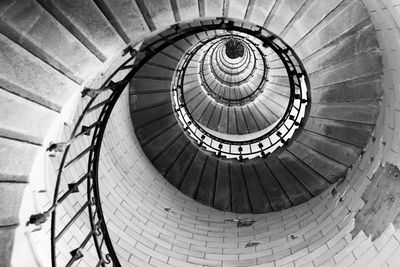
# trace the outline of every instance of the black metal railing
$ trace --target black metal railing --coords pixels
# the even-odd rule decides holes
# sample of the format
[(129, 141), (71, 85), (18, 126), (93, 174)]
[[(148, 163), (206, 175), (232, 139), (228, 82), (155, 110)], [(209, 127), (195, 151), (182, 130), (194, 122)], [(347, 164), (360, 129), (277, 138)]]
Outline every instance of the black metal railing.
[[(106, 225), (107, 221), (103, 213), (99, 179), (99, 162), (102, 143), (106, 127), (112, 111), (120, 96), (138, 70), (153, 56), (171, 44), (185, 37), (202, 31), (219, 29), (232, 30), (238, 30), (258, 36), (263, 29), (243, 28), (223, 19), (217, 19), (200, 25), (191, 27), (182, 27), (178, 25), (172, 25), (168, 33), (142, 46), (140, 55), (131, 45), (125, 50), (123, 56), (129, 53), (126, 60), (116, 69), (98, 89), (85, 88), (82, 92), (82, 98), (89, 99), (78, 116), (68, 140), (61, 142), (51, 143), (47, 149), (51, 157), (60, 153), (61, 159), (55, 184), (53, 200), (51, 206), (41, 213), (31, 215), (27, 224), (40, 225), (47, 222), (51, 216), (50, 242), (51, 246), (51, 263), (53, 267), (79, 265), (83, 260), (85, 263), (94, 261), (93, 266), (121, 266)], [(294, 102), (298, 101), (308, 101), (303, 98), (307, 92), (302, 89), (300, 77), (306, 77), (304, 70), (298, 71), (297, 65), (292, 64), (289, 54), (293, 51), (277, 46), (273, 49), (281, 49), (283, 54), (282, 59), (286, 61), (287, 68), (291, 70), (292, 78), (291, 83), (292, 89), (300, 94), (290, 95), (294, 100), (291, 105), (298, 109), (303, 109)], [(78, 221), (89, 227), (81, 227), (82, 232), (86, 230), (72, 250), (66, 252), (67, 244), (59, 245), (68, 234), (76, 237), (73, 226)], [(75, 172), (67, 172), (83, 162), (86, 166), (83, 174), (78, 176)], [(67, 219), (61, 217), (58, 211), (69, 209)], [(177, 110), (181, 118), (186, 107), (178, 105)], [(201, 143), (205, 143), (204, 137), (192, 136)], [(286, 114), (297, 126), (298, 119)], [(192, 122), (184, 120), (185, 128), (189, 128)], [(85, 138), (84, 142), (74, 145), (74, 144)], [(181, 78), (184, 70), (176, 78)], [(91, 261), (85, 259), (92, 256)], [(71, 257), (65, 259), (66, 254)], [(274, 133), (279, 130), (274, 128)], [(214, 21), (220, 21), (219, 25)], [(246, 154), (240, 152), (240, 156)], [(89, 250), (94, 248), (94, 252)], [(295, 82), (294, 77), (298, 78)], [(292, 56), (297, 57), (294, 53)]]
[[(106, 126), (112, 110), (123, 90), (128, 84), (135, 72), (133, 62), (137, 53), (131, 46), (124, 51), (131, 54), (127, 60), (113, 72), (99, 89), (85, 88), (82, 92), (82, 98), (91, 98), (78, 116), (71, 134), (69, 140), (63, 142), (51, 143), (47, 149), (51, 157), (62, 152), (57, 178), (55, 184), (53, 202), (50, 208), (42, 213), (31, 215), (28, 224), (42, 225), (51, 216), (50, 240), (51, 244), (51, 263), (53, 267), (60, 266), (72, 266), (79, 263), (88, 254), (93, 257), (88, 250), (94, 246), (97, 260), (95, 266), (121, 266), (112, 244), (110, 236), (107, 229), (100, 196), (98, 171), (101, 146)], [(66, 262), (65, 255), (69, 253), (62, 252), (67, 246), (58, 246), (62, 239), (68, 234), (76, 235), (72, 226), (78, 222), (88, 225), (89, 229), (77, 246), (69, 252), (70, 257)], [(67, 177), (71, 172), (66, 172), (71, 168), (86, 160), (87, 169), (84, 174), (79, 177)], [(71, 210), (71, 205), (74, 205), (68, 219), (61, 219), (57, 212), (61, 207), (65, 210)], [(74, 152), (71, 148), (80, 138), (85, 138), (90, 141), (88, 146), (82, 146), (83, 142), (74, 147)], [(124, 78), (118, 80), (118, 75), (130, 71)], [(65, 257), (57, 257), (60, 252)]]
[(289, 46), (278, 37), (261, 27), (254, 31), (250, 30), (244, 30), (234, 26), (234, 23), (224, 25), (228, 30), (243, 32), (257, 38), (262, 41), (264, 47), (270, 48), (278, 55), (286, 70), (290, 86), (290, 95), (287, 107), (284, 114), (278, 121), (268, 128), (252, 134), (247, 138), (238, 138), (232, 135), (228, 136), (215, 133), (198, 123), (192, 116), (186, 105), (184, 86), (184, 81), (186, 69), (192, 58), (205, 42), (202, 42), (195, 46), (183, 56), (176, 71), (174, 83), (172, 91), (172, 97), (178, 119), (180, 121), (183, 128), (199, 145), (214, 153), (219, 157), (235, 158), (241, 160), (245, 158), (264, 157), (286, 144), (300, 126), (308, 111), (310, 99), (308, 88), (308, 78), (304, 68), (301, 62), (291, 47)]

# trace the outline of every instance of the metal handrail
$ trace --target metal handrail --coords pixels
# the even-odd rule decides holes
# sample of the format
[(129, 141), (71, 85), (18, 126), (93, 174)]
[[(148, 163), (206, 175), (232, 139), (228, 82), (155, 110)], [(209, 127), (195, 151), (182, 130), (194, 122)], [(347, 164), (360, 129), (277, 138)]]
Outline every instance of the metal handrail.
[[(205, 127), (199, 124), (192, 116), (186, 105), (184, 89), (184, 79), (187, 66), (195, 53), (193, 50), (200, 49), (199, 47), (195, 47), (184, 56), (180, 62), (176, 74), (176, 78), (173, 89), (173, 101), (175, 105), (175, 111), (184, 130), (201, 146), (207, 150), (213, 152), (219, 157), (236, 158), (240, 160), (244, 158), (264, 157), (277, 149), (287, 143), (301, 123), (307, 112), (307, 104), (310, 100), (307, 85), (307, 74), (299, 59), (293, 50), (289, 46), (276, 36), (269, 33), (268, 37), (261, 34), (262, 30), (268, 31), (260, 27), (259, 31), (247, 33), (258, 38), (263, 41), (264, 46), (271, 48), (279, 56), (285, 67), (289, 79), (290, 89), (290, 93), (289, 102), (284, 114), (274, 126), (266, 132), (260, 131), (260, 135), (256, 137), (252, 136), (247, 140), (234, 141), (217, 136), (213, 134)], [(297, 61), (293, 62), (292, 58)]]
[[(111, 74), (99, 89), (84, 89), (82, 97), (85, 97), (88, 91), (91, 98), (79, 116), (68, 141), (57, 143), (51, 143), (47, 150), (51, 153), (63, 152), (55, 185), (53, 201), (52, 205), (45, 212), (32, 215), (29, 220), (28, 224), (40, 225), (46, 222), (51, 214), (50, 244), (51, 242), (51, 263), (53, 267), (58, 266), (57, 257), (57, 244), (67, 232), (71, 230), (71, 226), (75, 223), (78, 218), (86, 220), (91, 230), (77, 248), (69, 252), (71, 257), (65, 266), (71, 266), (80, 259), (84, 257), (84, 250), (91, 239), (97, 252), (98, 261), (96, 266), (105, 266), (111, 263), (117, 267), (121, 266), (115, 251), (113, 247), (111, 239), (106, 226), (106, 221), (102, 209), (100, 196), (98, 175), (101, 144), (106, 126), (110, 115), (113, 108), (120, 95), (133, 76), (134, 72), (130, 71), (124, 78), (118, 81), (112, 81), (121, 71), (134, 67), (130, 64), (134, 59), (137, 53), (128, 46), (131, 56), (124, 63)], [(86, 181), (86, 200), (79, 210), (75, 213), (60, 231), (57, 226), (61, 225), (57, 216), (57, 208), (61, 207), (64, 201), (73, 194), (79, 192), (80, 187), (82, 187)], [(66, 169), (67, 169), (86, 156), (88, 157), (87, 166), (87, 171), (81, 178), (75, 178), (76, 182), (66, 184), (67, 189), (60, 197), (61, 189), (61, 185)], [(91, 146), (84, 148), (74, 157), (67, 161), (68, 156), (70, 156), (70, 147), (77, 138), (85, 135), (91, 137)], [(109, 90), (113, 92), (107, 96), (102, 93)], [(82, 125), (85, 119), (85, 124), (91, 123), (89, 126)], [(88, 215), (82, 218), (86, 210)], [(97, 116), (92, 115), (97, 112)]]
[[(71, 257), (65, 266), (72, 266), (85, 257), (83, 250), (91, 240), (95, 248), (98, 260), (96, 266), (104, 267), (111, 264), (116, 267), (121, 266), (111, 240), (102, 209), (98, 171), (99, 171), (99, 160), (104, 133), (112, 111), (118, 99), (138, 70), (153, 56), (172, 43), (192, 34), (207, 30), (222, 29), (240, 30), (241, 28), (228, 21), (228, 25), (223, 19), (216, 19), (221, 21), (220, 25), (212, 23), (189, 28), (181, 28), (178, 24), (171, 26), (172, 33), (144, 46), (141, 50), (141, 57), (137, 57), (137, 51), (130, 46), (123, 53), (130, 53), (129, 58), (122, 63), (106, 80), (98, 90), (85, 88), (81, 96), (90, 96), (91, 98), (79, 116), (68, 141), (57, 143), (51, 143), (47, 150), (51, 153), (62, 153), (62, 156), (55, 185), (52, 205), (42, 213), (32, 214), (27, 224), (40, 225), (47, 222), (51, 215), (50, 239), (51, 243), (51, 263), (53, 267), (59, 266), (57, 259), (57, 243), (70, 228), (78, 218), (85, 219), (90, 226), (90, 230), (86, 235), (84, 239), (76, 248), (69, 252)], [(62, 206), (69, 197), (78, 192), (86, 181), (86, 190), (84, 203), (61, 230), (57, 228), (61, 225), (57, 216), (57, 209)], [(75, 181), (67, 184), (63, 178), (66, 169), (83, 160), (87, 155), (87, 172), (80, 177), (71, 177)], [(86, 136), (91, 137), (90, 146), (83, 148), (74, 158), (67, 160), (71, 146), (78, 138), (82, 138)], [(123, 78), (116, 81), (113, 80), (119, 72), (130, 70)], [(261, 30), (241, 29), (246, 33), (250, 32), (257, 36)], [(61, 184), (65, 184), (65, 188), (61, 188)], [(83, 125), (84, 120), (86, 125)]]

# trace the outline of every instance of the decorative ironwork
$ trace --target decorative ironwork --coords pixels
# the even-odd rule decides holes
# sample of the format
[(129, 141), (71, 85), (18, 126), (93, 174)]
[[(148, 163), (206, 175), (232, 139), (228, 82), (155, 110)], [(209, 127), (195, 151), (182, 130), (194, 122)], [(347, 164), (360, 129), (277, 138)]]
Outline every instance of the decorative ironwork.
[[(244, 32), (250, 35), (255, 36), (263, 42), (263, 46), (270, 48), (277, 54), (283, 63), (286, 70), (290, 86), (290, 95), (288, 105), (284, 114), (270, 129), (262, 130), (254, 134), (254, 132), (248, 140), (236, 140), (212, 133), (211, 131), (194, 120), (187, 107), (185, 99), (184, 86), (184, 80), (186, 69), (196, 50), (200, 49), (204, 42), (197, 45), (187, 52), (182, 58), (177, 69), (172, 96), (175, 107), (176, 114), (184, 129), (199, 145), (214, 153), (219, 157), (235, 158), (242, 161), (245, 158), (264, 157), (286, 144), (300, 126), (303, 119), (306, 115), (309, 105), (307, 105), (310, 100), (307, 83), (308, 79), (306, 72), (301, 62), (291, 47), (290, 47), (279, 38), (261, 27), (255, 31), (244, 31), (232, 25), (227, 24), (223, 24), (225, 28)], [(262, 35), (263, 30), (268, 35)]]
[[(99, 259), (96, 266), (104, 266), (111, 263), (116, 267), (121, 266), (115, 252), (106, 226), (99, 193), (98, 166), (102, 141), (105, 129), (112, 110), (120, 95), (135, 73), (132, 63), (137, 54), (136, 50), (130, 48), (127, 52), (130, 56), (106, 81), (99, 89), (85, 88), (82, 92), (82, 97), (89, 96), (91, 98), (84, 109), (79, 116), (70, 137), (69, 141), (54, 143), (50, 144), (47, 150), (52, 155), (57, 152), (63, 153), (55, 185), (53, 202), (52, 206), (42, 213), (32, 215), (27, 223), (28, 224), (40, 225), (47, 222), (51, 214), (51, 261), (53, 267), (60, 266), (57, 262), (57, 244), (65, 235), (69, 231), (71, 231), (71, 227), (78, 219), (82, 220), (86, 220), (91, 229), (79, 246), (70, 252), (71, 258), (64, 266), (72, 266), (74, 263), (84, 259), (85, 255), (84, 251), (90, 241), (92, 241)], [(76, 212), (67, 222), (61, 223), (57, 215), (57, 208), (63, 206), (63, 202), (69, 198), (72, 194), (79, 193), (84, 184), (86, 184), (86, 199)], [(66, 184), (67, 191), (62, 188), (63, 178), (66, 170), (87, 156), (87, 172), (81, 177), (76, 178), (74, 182)], [(83, 149), (74, 156), (70, 149), (71, 145), (81, 136), (91, 137), (91, 142), (89, 146)], [(113, 80), (120, 72), (129, 68), (132, 69), (124, 78), (118, 81)], [(86, 123), (92, 123), (88, 126), (83, 124), (83, 120)], [(63, 228), (59, 228), (62, 224)]]
[[(63, 255), (70, 253), (71, 257), (65, 266), (71, 266), (85, 260), (89, 244), (94, 247), (97, 258), (96, 266), (102, 266), (111, 265), (117, 267), (121, 266), (111, 240), (106, 224), (102, 208), (99, 187), (100, 187), (98, 174), (99, 166), (99, 160), (102, 142), (106, 127), (112, 111), (119, 97), (137, 71), (154, 55), (173, 43), (185, 37), (202, 31), (222, 29), (241, 31), (256, 36), (261, 34), (264, 29), (253, 30), (253, 25), (248, 28), (242, 28), (244, 25), (236, 26), (231, 20), (226, 23), (224, 19), (217, 19), (222, 23), (213, 23), (216, 21), (209, 21), (200, 26), (192, 27), (181, 27), (177, 25), (171, 26), (171, 33), (146, 44), (139, 54), (131, 45), (124, 50), (124, 55), (129, 55), (128, 59), (110, 75), (99, 89), (85, 88), (82, 92), (82, 97), (90, 97), (85, 107), (78, 117), (68, 141), (49, 144), (48, 151), (62, 153), (61, 161), (55, 185), (52, 205), (45, 211), (31, 216), (27, 224), (40, 225), (46, 223), (51, 215), (51, 228), (50, 232), (51, 246), (51, 262), (53, 267), (60, 266), (57, 261), (57, 253), (66, 246), (57, 247), (58, 243), (71, 228), (78, 219), (85, 221), (90, 228), (78, 246), (70, 252), (64, 252)], [(306, 77), (304, 69), (297, 71), (297, 65), (292, 64), (291, 57), (297, 58), (295, 54), (290, 55), (291, 49), (282, 57), (292, 74), (292, 80), (291, 85), (298, 94), (293, 102), (303, 102), (306, 91), (301, 91), (300, 77)], [(74, 198), (81, 196), (80, 206), (68, 221), (61, 222), (57, 215), (57, 210), (64, 205), (66, 200), (74, 194)], [(67, 170), (82, 160), (87, 161), (87, 171), (79, 177), (70, 177), (73, 181), (65, 181), (66, 176), (70, 174)], [(74, 151), (70, 149), (73, 143), (85, 136), (91, 140), (90, 145), (79, 151)], [(185, 121), (184, 128), (189, 132), (193, 131), (194, 120)], [(217, 143), (217, 150), (218, 155), (226, 154), (222, 143)], [(202, 144), (208, 144), (209, 135), (201, 134), (199, 139)], [(184, 106), (177, 106), (176, 111), (183, 117)], [(117, 80), (121, 73), (130, 70), (122, 79)], [(294, 124), (298, 125), (298, 117), (293, 115)], [(246, 155), (245, 147), (240, 150), (240, 155)], [(267, 149), (263, 149), (260, 153), (264, 153)], [(283, 49), (278, 46), (274, 49)], [(282, 140), (286, 135), (282, 135)], [(263, 147), (262, 142), (259, 147)]]

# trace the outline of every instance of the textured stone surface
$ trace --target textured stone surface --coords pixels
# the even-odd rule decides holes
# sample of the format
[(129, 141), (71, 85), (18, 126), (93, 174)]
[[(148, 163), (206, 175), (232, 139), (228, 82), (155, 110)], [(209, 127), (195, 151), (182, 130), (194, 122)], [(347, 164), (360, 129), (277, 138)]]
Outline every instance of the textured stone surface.
[(0, 200), (2, 204), (0, 210), (1, 217), (0, 220), (0, 227), (5, 226), (15, 225), (19, 223), (19, 219), (18, 219), (21, 200), (21, 196), (22, 196), (25, 185), (24, 183), (14, 183), (0, 182)]
[(4, 36), (0, 34), (0, 43), (2, 47), (0, 54), (0, 59), (2, 63), (0, 69), (0, 84), (5, 89), (23, 97), (39, 103), (52, 109), (59, 111), (71, 95), (78, 90), (78, 86), (68, 78), (59, 73), (49, 66)]
[(200, 14), (200, 16), (207, 17), (221, 17), (223, 14), (223, 7), (224, 9), (223, 3), (225, 3), (221, 0), (201, 0), (198, 2), (202, 2), (204, 7), (201, 7), (204, 9), (204, 13), (202, 14)]
[(0, 227), (0, 259), (3, 266), (9, 266), (11, 257), (14, 234), (15, 228), (13, 227)]
[(320, 24), (316, 27), (303, 39), (295, 45), (296, 51), (301, 58), (305, 58), (320, 48), (329, 43), (340, 37), (340, 36), (349, 32), (355, 27), (362, 22), (368, 19), (368, 12), (363, 8), (363, 4), (359, 1), (346, 1), (345, 3), (346, 7), (341, 9), (339, 13), (333, 13), (325, 22)]
[(172, 3), (176, 1), (176, 7), (173, 7), (173, 9), (174, 13), (178, 13), (179, 17), (178, 18), (175, 14), (175, 20), (178, 21), (184, 21), (197, 18), (199, 17), (199, 10), (198, 1), (195, 0), (175, 0), (170, 2)]
[(27, 182), (28, 175), (32, 166), (35, 155), (39, 147), (21, 142), (8, 139), (0, 138), (0, 177), (1, 175), (0, 181), (25, 182)]
[(130, 0), (95, 0), (97, 4), (105, 14), (110, 22), (118, 32), (124, 40), (126, 42), (137, 42), (141, 40), (143, 36), (149, 33), (149, 28), (144, 19), (137, 5), (136, 1)]
[(99, 58), (104, 61), (114, 55), (117, 51), (123, 47), (124, 43), (121, 38), (104, 16), (94, 2), (88, 0), (78, 1), (40, 0), (39, 2), (61, 23), (73, 34), (93, 53)]
[(41, 144), (57, 113), (37, 104), (9, 93), (0, 89), (0, 135), (20, 140), (27, 141), (37, 144)]
[[(317, 266), (321, 264), (348, 266), (353, 263), (363, 267), (369, 264), (373, 266), (398, 266), (400, 249), (399, 232), (388, 226), (380, 237), (373, 242), (361, 231), (353, 239), (350, 234), (352, 218), (362, 205), (361, 196), (370, 182), (364, 172), (369, 173), (371, 166), (382, 160), (398, 161), (398, 130), (395, 113), (398, 108), (398, 85), (396, 81), (398, 65), (396, 58), (398, 43), (397, 19), (391, 19), (390, 15), (399, 13), (395, 3), (388, 1), (364, 0), (379, 30), (378, 34), (384, 50), (385, 84), (385, 113), (376, 132), (376, 142), (369, 143), (360, 169), (356, 166), (348, 173), (347, 180), (336, 189), (336, 195), (330, 190), (304, 204), (281, 212), (255, 216), (256, 223), (248, 228), (237, 228), (235, 223), (224, 220), (236, 218), (236, 214), (219, 212), (203, 206), (185, 197), (166, 182), (156, 171), (143, 153), (134, 137), (127, 109), (117, 109), (113, 117), (114, 124), (110, 124), (105, 142), (109, 147), (102, 151), (103, 155), (101, 165), (103, 207), (108, 218), (112, 218), (108, 225), (123, 266), (137, 265), (142, 266), (168, 264), (174, 266), (184, 265), (188, 262), (207, 265), (248, 264), (263, 264), (273, 266), (280, 264)], [(370, 132), (356, 131), (365, 128), (353, 124), (323, 121), (325, 123), (311, 126), (337, 138), (347, 139), (364, 147), (365, 141), (357, 141), (358, 134), (368, 137)], [(8, 265), (12, 233), (0, 228), (0, 257), (2, 264)], [(68, 251), (76, 247), (75, 241), (63, 240), (59, 242), (67, 253), (59, 255), (68, 259)], [(243, 248), (251, 239), (261, 243), (255, 247)], [(83, 233), (78, 227), (73, 233), (80, 237)], [(90, 252), (85, 255), (85, 260), (93, 259)], [(68, 203), (68, 209), (74, 210), (73, 203)], [(312, 37), (308, 43), (318, 43)], [(174, 213), (165, 211), (167, 205)], [(331, 31), (338, 25), (332, 24)], [(353, 18), (350, 13), (345, 18)], [(354, 4), (360, 1), (347, 1)], [(262, 170), (260, 176), (268, 171)]]
[(274, 0), (269, 1), (257, 0), (250, 0), (249, 3), (248, 9), (245, 16), (244, 20), (250, 21), (254, 23), (262, 26), (270, 13), (276, 1)]
[(352, 232), (353, 237), (359, 233), (362, 230), (374, 240), (381, 235), (391, 222), (393, 223), (397, 230), (400, 226), (400, 170), (395, 166), (387, 163), (384, 168), (380, 167), (373, 177), (370, 184), (367, 188), (362, 197), (365, 203), (362, 209), (357, 214), (355, 218), (355, 227)]
[(172, 24), (174, 24), (175, 20), (170, 2), (166, 0), (145, 0), (147, 1), (140, 0), (136, 0), (137, 4), (147, 24), (152, 31), (157, 30), (155, 29), (166, 27)]
[(1, 17), (1, 23), (0, 27), (6, 35), (46, 62), (78, 81), (83, 81), (100, 63), (96, 57), (88, 50), (67, 30), (61, 25), (35, 1), (27, 0), (19, 1), (17, 0), (11, 5), (0, 11)]
[(290, 21), (304, 3), (305, 0), (294, 1), (288, 0), (283, 0), (281, 1), (277, 1), (273, 9), (265, 22), (263, 26), (274, 33), (279, 35), (281, 32)]

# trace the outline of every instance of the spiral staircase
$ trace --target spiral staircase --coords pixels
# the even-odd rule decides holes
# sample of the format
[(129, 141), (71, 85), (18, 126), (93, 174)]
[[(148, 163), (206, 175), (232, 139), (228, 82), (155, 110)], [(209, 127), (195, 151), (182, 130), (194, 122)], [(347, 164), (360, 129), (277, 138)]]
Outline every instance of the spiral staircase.
[(176, 0), (91, 0), (77, 1), (37, 0), (5, 0), (0, 3), (1, 110), (0, 243), (0, 266), (400, 266), (400, 185), (398, 181), (398, 86), (396, 82), (399, 17), (396, 1), (340, 0), (329, 1), (307, 0), (238, 1)]

